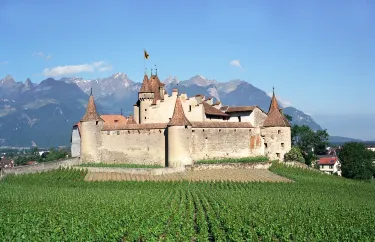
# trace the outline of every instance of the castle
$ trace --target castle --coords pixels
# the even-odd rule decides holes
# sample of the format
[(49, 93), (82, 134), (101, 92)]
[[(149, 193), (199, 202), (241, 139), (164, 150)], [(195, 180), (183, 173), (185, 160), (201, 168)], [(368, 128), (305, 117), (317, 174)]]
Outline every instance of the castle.
[(80, 122), (73, 126), (72, 137), (72, 157), (80, 157), (82, 163), (118, 163), (160, 165), (167, 167), (176, 167), (193, 164), (194, 161), (206, 159), (235, 158), (257, 156), (267, 156), (271, 159), (283, 160), (284, 154), (291, 150), (291, 130), (289, 122), (282, 113), (274, 93), (267, 114), (257, 106), (223, 106), (219, 101), (214, 103), (212, 98), (207, 98), (202, 95), (190, 97), (183, 93), (179, 94), (177, 89), (173, 89), (170, 96), (156, 74), (149, 76), (145, 73), (141, 88), (138, 94), (138, 99), (134, 107), (134, 116), (126, 117), (119, 115), (101, 115), (97, 113), (93, 95), (90, 94), (86, 112)]

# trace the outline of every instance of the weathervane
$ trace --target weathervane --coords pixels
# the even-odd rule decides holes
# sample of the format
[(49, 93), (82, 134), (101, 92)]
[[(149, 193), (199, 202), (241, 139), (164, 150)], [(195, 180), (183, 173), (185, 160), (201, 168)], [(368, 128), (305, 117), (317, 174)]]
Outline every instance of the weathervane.
[(92, 88), (91, 86), (90, 92), (90, 96), (92, 96)]
[(154, 65), (156, 73), (155, 73), (157, 76), (157, 69), (156, 65)]

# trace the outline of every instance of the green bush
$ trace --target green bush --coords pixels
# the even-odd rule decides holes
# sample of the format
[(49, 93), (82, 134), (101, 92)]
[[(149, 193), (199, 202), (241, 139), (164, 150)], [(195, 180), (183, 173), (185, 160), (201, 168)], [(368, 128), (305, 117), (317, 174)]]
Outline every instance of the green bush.
[(297, 147), (292, 147), (290, 151), (289, 152), (285, 154), (284, 159), (286, 161), (297, 161), (303, 163), (305, 163), (305, 160), (301, 152), (301, 150)]

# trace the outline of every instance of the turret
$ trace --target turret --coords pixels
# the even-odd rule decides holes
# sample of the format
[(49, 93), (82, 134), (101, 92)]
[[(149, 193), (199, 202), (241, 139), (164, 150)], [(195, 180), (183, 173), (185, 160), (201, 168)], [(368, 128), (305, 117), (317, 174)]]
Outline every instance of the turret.
[(100, 132), (103, 126), (104, 122), (97, 112), (96, 107), (92, 93), (92, 89), (90, 95), (88, 102), (85, 115), (83, 117), (80, 122), (81, 122), (81, 162), (83, 163), (100, 162), (99, 148), (101, 145), (101, 137)]
[(265, 152), (270, 159), (284, 160), (284, 155), (291, 149), (291, 127), (288, 121), (285, 117), (280, 111), (276, 97), (273, 90), (273, 95), (271, 101), (270, 107), (266, 118), (263, 124), (264, 144)]
[(138, 94), (139, 100), (139, 113), (138, 111), (139, 119), (139, 124), (146, 123), (147, 121), (147, 112), (150, 106), (153, 102), (155, 97), (155, 95), (151, 88), (151, 84), (146, 73), (145, 73), (141, 88)]
[(176, 101), (172, 118), (171, 119), (167, 126), (167, 140), (168, 144), (167, 161), (169, 167), (176, 167), (188, 165), (192, 164), (192, 160), (190, 154), (190, 150), (191, 130), (192, 126), (190, 122), (186, 117), (184, 113), (180, 98), (177, 98)]

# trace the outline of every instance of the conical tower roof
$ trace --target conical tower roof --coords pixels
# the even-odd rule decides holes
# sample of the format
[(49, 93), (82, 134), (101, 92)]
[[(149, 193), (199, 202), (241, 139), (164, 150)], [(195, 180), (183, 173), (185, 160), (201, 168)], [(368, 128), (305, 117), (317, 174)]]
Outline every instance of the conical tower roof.
[(150, 85), (147, 74), (145, 74), (144, 77), (141, 88), (139, 92), (148, 93), (152, 92), (151, 87), (150, 89)]
[(271, 100), (270, 107), (268, 113), (268, 115), (264, 122), (263, 127), (290, 127), (290, 124), (283, 114), (280, 111), (280, 109), (274, 92), (273, 90), (273, 95)]
[(94, 100), (94, 98), (92, 94), (92, 90), (91, 88), (90, 98), (89, 96), (88, 104), (86, 109), (86, 113), (85, 114), (81, 120), (82, 121), (103, 121), (103, 120), (97, 112), (96, 110), (96, 106)]
[(127, 124), (137, 124), (132, 115), (130, 115), (127, 121)]
[(176, 101), (172, 118), (168, 124), (168, 126), (183, 126), (187, 125), (188, 126), (192, 126), (190, 122), (186, 117), (184, 113), (181, 101), (178, 97), (176, 100)]

